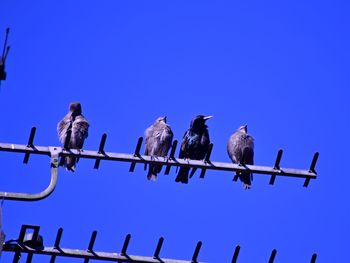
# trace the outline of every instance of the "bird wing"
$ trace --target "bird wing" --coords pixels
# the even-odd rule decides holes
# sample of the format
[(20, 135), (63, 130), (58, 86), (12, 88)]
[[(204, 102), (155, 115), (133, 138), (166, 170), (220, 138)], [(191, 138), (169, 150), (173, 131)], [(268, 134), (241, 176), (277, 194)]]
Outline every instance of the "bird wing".
[(84, 141), (88, 136), (88, 132), (89, 124), (87, 120), (81, 115), (78, 115), (73, 122), (72, 126), (72, 130), (71, 141), (70, 147), (74, 149), (82, 149), (84, 142)]
[(160, 144), (158, 152), (159, 157), (160, 156), (166, 156), (172, 144), (173, 137), (173, 133), (170, 127), (171, 126), (166, 125), (165, 126), (162, 130), (161, 134), (160, 135)]
[(240, 163), (240, 162), (242, 158), (242, 152), (241, 148), (242, 142), (242, 136), (243, 134), (239, 132), (235, 132), (230, 138), (228, 142), (227, 148), (228, 154), (231, 159), (234, 163)]
[(63, 144), (65, 143), (67, 133), (70, 128), (70, 127), (72, 123), (71, 119), (71, 115), (69, 114), (68, 114), (58, 123), (57, 127), (57, 131), (60, 142)]
[(244, 163), (248, 164), (252, 164), (253, 160), (254, 152), (254, 140), (252, 136), (244, 134), (241, 132), (235, 132), (230, 138), (228, 144), (227, 149), (229, 156), (234, 163), (239, 163), (243, 161)]
[(210, 141), (208, 129), (205, 129), (204, 133), (202, 134), (201, 141), (201, 145), (205, 146), (208, 145), (209, 145)]
[(183, 138), (180, 150), (179, 157), (179, 158), (183, 158), (187, 157), (188, 145), (190, 137), (190, 132), (191, 131), (187, 130), (184, 135)]
[(152, 125), (146, 129), (145, 132), (145, 153), (143, 154), (148, 155), (149, 155), (151, 151), (151, 149), (150, 145), (154, 143), (150, 142), (152, 141), (153, 129), (153, 125)]
[(252, 136), (248, 135), (244, 138), (244, 143), (242, 143), (242, 160), (244, 164), (254, 165), (254, 140)]

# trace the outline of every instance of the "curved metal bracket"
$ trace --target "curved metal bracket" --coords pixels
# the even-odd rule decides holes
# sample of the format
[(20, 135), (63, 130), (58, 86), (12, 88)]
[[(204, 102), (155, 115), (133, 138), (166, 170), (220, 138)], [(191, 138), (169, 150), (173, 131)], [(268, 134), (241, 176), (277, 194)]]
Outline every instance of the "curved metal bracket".
[(23, 201), (36, 201), (41, 200), (47, 197), (53, 192), (55, 188), (57, 183), (58, 173), (58, 158), (60, 151), (61, 153), (61, 148), (53, 147), (49, 147), (51, 160), (51, 180), (49, 186), (43, 191), (39, 193), (33, 194), (22, 193), (10, 192), (0, 192), (0, 199), (10, 200)]

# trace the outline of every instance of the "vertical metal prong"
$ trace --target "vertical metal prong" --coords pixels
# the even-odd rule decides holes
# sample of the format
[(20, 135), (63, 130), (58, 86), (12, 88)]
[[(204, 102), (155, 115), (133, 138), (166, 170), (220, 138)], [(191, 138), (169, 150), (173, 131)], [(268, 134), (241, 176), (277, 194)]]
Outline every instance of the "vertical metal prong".
[[(98, 152), (99, 154), (103, 154), (104, 155), (105, 153), (104, 148), (106, 141), (107, 135), (105, 132), (102, 136), (100, 143)], [(98, 169), (100, 164), (101, 159), (96, 159), (94, 166), (94, 169)]]
[[(172, 146), (169, 157), (170, 160), (175, 160), (175, 153), (178, 141), (176, 140), (174, 140), (172, 144)], [(165, 175), (169, 175), (171, 167), (172, 166), (168, 165), (166, 166)]]
[(131, 234), (127, 234), (127, 235), (124, 242), (121, 253), (121, 255), (125, 256), (126, 254), (127, 256), (127, 249), (131, 238)]
[(160, 237), (158, 243), (153, 257), (156, 259), (159, 259), (159, 255), (164, 241), (164, 238), (162, 237)]
[(93, 251), (93, 247), (96, 239), (97, 233), (96, 229), (95, 232), (94, 230), (91, 236), (88, 248), (88, 251), (91, 252)]
[(313, 173), (316, 173), (315, 168), (319, 155), (319, 152), (316, 152), (313, 157), (310, 167), (309, 171)]
[(310, 178), (306, 178), (304, 182), (303, 187), (308, 187), (308, 186), (310, 182)]
[[(213, 146), (212, 142), (211, 144), (210, 142), (209, 147), (207, 153), (204, 160), (205, 163), (210, 163), (210, 157), (212, 152)], [(204, 179), (203, 178), (205, 177), (206, 170), (204, 167), (201, 171), (200, 178)]]
[(192, 261), (190, 262), (195, 263), (199, 262), (197, 260), (202, 244), (202, 243), (203, 242), (199, 241), (196, 246), (194, 253), (192, 257)]
[[(90, 240), (87, 251), (93, 253), (93, 247), (96, 239), (97, 233), (96, 229), (92, 234)], [(89, 258), (85, 258), (84, 263), (88, 263), (89, 262)]]
[(268, 263), (273, 263), (276, 255), (277, 251), (276, 249), (273, 249), (270, 257)]
[(62, 236), (63, 232), (63, 228), (59, 228), (57, 233), (54, 245), (54, 248), (58, 249), (60, 247), (60, 243)]
[[(280, 169), (280, 162), (282, 157), (283, 151), (282, 149), (279, 149), (276, 159), (274, 166), (274, 170), (275, 170), (279, 171)], [(273, 174), (270, 179), (269, 184), (272, 185), (274, 184), (276, 177), (276, 176), (277, 175)]]
[[(134, 156), (136, 157), (140, 157), (141, 156), (140, 154), (140, 150), (142, 145), (143, 137), (139, 137), (135, 150)], [(129, 172), (133, 172), (135, 168), (136, 164), (135, 162), (132, 162), (130, 166)]]
[[(316, 152), (313, 157), (309, 170), (309, 172), (317, 174), (315, 170), (315, 167), (319, 156), (319, 152)], [(310, 182), (310, 178), (306, 178), (303, 185), (304, 187), (308, 187), (308, 186)]]
[(237, 261), (240, 249), (240, 247), (238, 244), (235, 249), (233, 257), (231, 263), (236, 263)]
[[(34, 139), (36, 131), (36, 127), (32, 127), (30, 133), (27, 146), (29, 148), (34, 148)], [(28, 153), (26, 153), (24, 158), (23, 163), (27, 164), (29, 160), (30, 154)]]
[(205, 157), (205, 162), (208, 163), (210, 162), (210, 158), (212, 151), (213, 147), (213, 143), (210, 143), (209, 146), (208, 150)]
[[(55, 250), (56, 249), (60, 249), (60, 243), (62, 236), (63, 232), (63, 228), (59, 228), (57, 233), (54, 245)], [(56, 258), (56, 255), (52, 255), (50, 259), (50, 263), (54, 263)]]
[(315, 252), (312, 256), (310, 263), (315, 263), (316, 261), (317, 255)]
[(9, 35), (10, 28), (7, 28), (6, 31), (5, 39), (3, 49), (2, 58), (4, 62), (5, 53), (8, 39), (8, 35)]

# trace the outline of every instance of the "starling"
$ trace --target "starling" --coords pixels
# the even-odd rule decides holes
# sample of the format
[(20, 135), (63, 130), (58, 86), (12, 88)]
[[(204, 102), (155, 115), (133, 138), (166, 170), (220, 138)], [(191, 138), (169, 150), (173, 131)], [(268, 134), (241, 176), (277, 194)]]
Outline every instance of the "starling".
[[(70, 104), (68, 114), (58, 123), (57, 128), (58, 136), (61, 143), (65, 145), (67, 138), (68, 142), (68, 149), (77, 149), (79, 150), (83, 148), (84, 140), (88, 137), (88, 133), (89, 123), (82, 114), (82, 110), (80, 102), (74, 102)], [(72, 156), (67, 156), (65, 159), (65, 165), (67, 170), (74, 172), (75, 170), (76, 158)]]
[[(209, 147), (210, 141), (207, 125), (205, 123), (206, 121), (214, 116), (209, 116), (197, 115), (191, 122), (189, 128), (184, 135), (183, 138), (180, 151), (179, 158), (186, 159), (199, 160), (203, 160), (207, 153)], [(189, 172), (190, 168), (181, 167), (178, 173), (175, 181), (187, 184), (188, 180)]]
[[(253, 137), (247, 134), (247, 125), (243, 126), (239, 127), (236, 131), (230, 138), (227, 145), (227, 151), (229, 156), (233, 163), (244, 165), (254, 165), (254, 141)], [(245, 171), (241, 172), (240, 171), (235, 174), (243, 183), (245, 189), (251, 189), (251, 182), (253, 178), (251, 172)]]

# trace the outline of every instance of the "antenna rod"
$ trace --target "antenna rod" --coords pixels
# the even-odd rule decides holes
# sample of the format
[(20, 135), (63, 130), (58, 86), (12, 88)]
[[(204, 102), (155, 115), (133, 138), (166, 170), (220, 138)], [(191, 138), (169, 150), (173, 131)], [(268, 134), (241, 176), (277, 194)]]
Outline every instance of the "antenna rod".
[(4, 44), (2, 56), (2, 60), (5, 61), (4, 56), (5, 58), (5, 53), (7, 45), (8, 36), (10, 28), (7, 28), (6, 31), (5, 41)]

